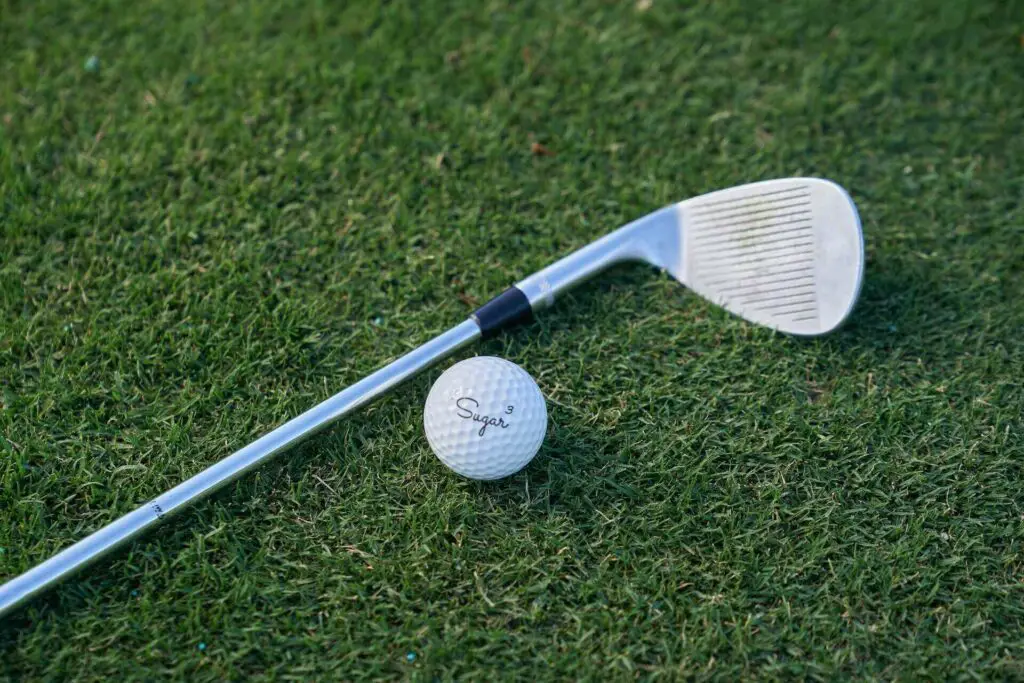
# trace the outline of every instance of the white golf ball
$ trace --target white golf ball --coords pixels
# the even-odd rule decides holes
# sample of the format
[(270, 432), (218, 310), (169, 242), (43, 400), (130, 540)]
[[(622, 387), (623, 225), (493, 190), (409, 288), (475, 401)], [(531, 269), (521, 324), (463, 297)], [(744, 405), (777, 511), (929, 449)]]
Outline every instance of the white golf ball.
[(480, 356), (463, 360), (445, 371), (431, 387), (424, 409), (424, 429), (431, 448), (440, 460), (457, 473), (472, 479), (491, 480), (508, 476), (522, 469), (533, 459), (543, 441), (548, 426), (545, 400), (537, 384), (527, 372), (514, 363), (500, 358)]

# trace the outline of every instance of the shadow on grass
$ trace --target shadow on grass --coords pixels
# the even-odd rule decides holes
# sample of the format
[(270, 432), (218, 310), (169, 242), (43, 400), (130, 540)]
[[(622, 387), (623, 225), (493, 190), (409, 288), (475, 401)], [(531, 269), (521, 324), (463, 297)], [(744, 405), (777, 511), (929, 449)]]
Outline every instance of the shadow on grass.
[(910, 273), (902, 259), (880, 257), (868, 264), (860, 298), (848, 322), (834, 334), (824, 338), (825, 343), (834, 344), (845, 353), (850, 351), (894, 353), (899, 352), (930, 362), (946, 362), (963, 355), (965, 344), (984, 335), (988, 343), (1017, 344), (1009, 326), (987, 325), (986, 320), (999, 319), (999, 297), (981, 294), (976, 284), (954, 280), (935, 263), (919, 265)]
[[(987, 343), (1017, 344), (1018, 336), (1009, 324), (990, 324), (990, 320), (1002, 321), (1004, 316), (1000, 309), (1006, 306), (997, 286), (977, 281), (966, 282), (952, 276), (942, 261), (913, 261), (909, 268), (906, 258), (874, 256), (867, 264), (861, 294), (849, 319), (837, 330), (813, 341), (844, 354), (890, 352), (896, 350), (926, 361), (946, 361), (962, 356), (964, 344), (983, 335)], [(573, 291), (571, 301), (561, 301), (543, 314), (544, 324), (552, 333), (607, 324), (601, 318), (608, 315), (608, 299), (614, 290), (649, 289), (651, 278), (668, 278), (644, 264), (629, 264), (616, 266)], [(666, 300), (655, 309), (628, 311), (629, 318), (637, 320), (653, 314), (671, 315), (673, 308), (679, 306), (678, 299)], [(779, 339), (803, 345), (805, 340), (780, 334)], [(699, 297), (680, 285), (680, 296)], [(515, 332), (515, 339), (523, 338), (535, 328)], [(712, 304), (704, 302), (708, 310), (721, 311)]]

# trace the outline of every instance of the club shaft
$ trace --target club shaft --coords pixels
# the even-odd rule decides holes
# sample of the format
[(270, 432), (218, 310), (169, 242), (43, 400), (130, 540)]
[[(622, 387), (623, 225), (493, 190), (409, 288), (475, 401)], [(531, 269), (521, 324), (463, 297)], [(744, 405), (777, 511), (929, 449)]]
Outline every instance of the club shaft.
[(0, 617), (4, 616), (35, 595), (48, 589), (141, 535), (173, 514), (198, 501), (264, 463), (270, 458), (376, 398), (429, 366), (481, 337), (488, 337), (551, 304), (555, 296), (613, 264), (624, 260), (639, 259), (658, 264), (656, 251), (664, 251), (671, 246), (645, 236), (650, 232), (657, 235), (664, 221), (675, 215), (663, 210), (628, 225), (565, 257), (521, 282), (476, 311), (472, 317), (288, 422), (163, 494), (102, 528), (32, 569), (0, 586)]
[(173, 514), (202, 499), (335, 421), (377, 398), (404, 381), (479, 338), (482, 332), (474, 319), (468, 319), (286, 423), (156, 498), (102, 528), (32, 569), (0, 586), (0, 618), (35, 595), (53, 586), (123, 545), (135, 539)]

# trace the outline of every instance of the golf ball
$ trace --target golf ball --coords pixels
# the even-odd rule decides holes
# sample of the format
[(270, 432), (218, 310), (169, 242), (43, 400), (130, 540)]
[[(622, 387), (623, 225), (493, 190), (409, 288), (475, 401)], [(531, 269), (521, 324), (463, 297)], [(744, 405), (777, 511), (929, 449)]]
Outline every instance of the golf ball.
[(431, 448), (440, 460), (457, 473), (472, 479), (491, 480), (508, 476), (522, 469), (533, 459), (543, 441), (548, 426), (545, 400), (537, 384), (527, 372), (514, 363), (500, 358), (480, 356), (467, 359), (455, 364), (440, 376), (429, 391), (424, 410), (424, 429)]

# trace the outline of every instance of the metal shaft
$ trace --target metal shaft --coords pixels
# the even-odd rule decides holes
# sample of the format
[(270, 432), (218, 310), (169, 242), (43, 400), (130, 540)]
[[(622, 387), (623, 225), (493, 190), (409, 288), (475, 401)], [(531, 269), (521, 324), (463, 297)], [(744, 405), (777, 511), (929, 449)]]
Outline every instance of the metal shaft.
[(402, 382), (479, 338), (482, 330), (472, 318), (440, 335), (199, 473), (167, 492), (97, 531), (32, 569), (0, 586), (0, 618), (33, 596), (60, 582), (128, 542), (133, 540), (171, 515), (200, 500), (333, 422), (384, 394)]
[(614, 264), (626, 260), (646, 261), (661, 268), (672, 268), (671, 256), (679, 251), (676, 208), (668, 207), (618, 229), (526, 278), (476, 311), (470, 319), (428, 342), (142, 506), (102, 528), (34, 568), (0, 586), (0, 618), (33, 596), (51, 587), (139, 536), (171, 515), (198, 501), (265, 462), (275, 455), (383, 394), (405, 380), (482, 336), (489, 336), (550, 305), (556, 296)]

